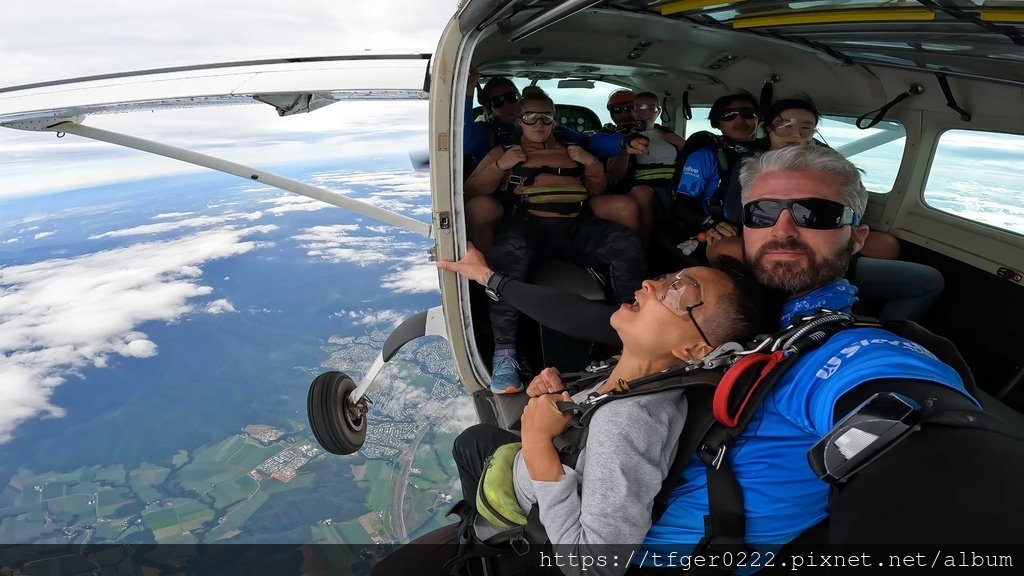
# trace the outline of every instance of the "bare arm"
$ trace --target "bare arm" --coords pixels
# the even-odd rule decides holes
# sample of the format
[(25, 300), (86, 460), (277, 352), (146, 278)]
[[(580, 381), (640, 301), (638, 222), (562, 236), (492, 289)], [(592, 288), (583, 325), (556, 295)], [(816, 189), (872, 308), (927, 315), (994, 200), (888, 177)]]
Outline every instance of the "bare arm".
[(480, 163), (466, 181), (464, 185), (464, 193), (466, 198), (481, 195), (487, 195), (495, 193), (508, 172), (498, 167), (498, 160), (505, 154), (501, 146), (492, 149)]

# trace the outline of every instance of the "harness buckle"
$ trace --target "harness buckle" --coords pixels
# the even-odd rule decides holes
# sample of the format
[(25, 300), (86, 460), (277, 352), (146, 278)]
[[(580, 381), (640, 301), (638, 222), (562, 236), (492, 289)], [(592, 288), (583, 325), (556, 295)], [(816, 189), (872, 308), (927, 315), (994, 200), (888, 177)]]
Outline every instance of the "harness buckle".
[(744, 347), (737, 343), (733, 342), (727, 342), (718, 347), (702, 359), (701, 366), (706, 369), (714, 369), (731, 363), (735, 360), (735, 356), (744, 350)]
[(724, 459), (727, 449), (727, 445), (721, 442), (712, 457), (710, 450), (712, 449), (706, 444), (702, 444), (700, 449), (698, 452), (698, 457), (708, 466), (719, 469)]
[(517, 187), (525, 182), (526, 178), (525, 176), (514, 174), (510, 174), (508, 180), (508, 185), (513, 188)]

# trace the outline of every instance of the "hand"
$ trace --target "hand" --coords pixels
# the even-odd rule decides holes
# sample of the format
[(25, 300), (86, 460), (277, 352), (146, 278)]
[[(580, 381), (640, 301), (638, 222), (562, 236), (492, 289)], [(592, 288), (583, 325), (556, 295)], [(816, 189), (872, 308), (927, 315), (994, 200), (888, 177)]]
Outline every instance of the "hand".
[(646, 137), (639, 133), (633, 133), (626, 136), (623, 141), (623, 147), (626, 153), (638, 155), (646, 155), (649, 153), (649, 149), (650, 140)]
[(718, 240), (729, 237), (737, 236), (737, 230), (730, 222), (722, 221), (706, 231), (707, 244), (711, 244)]
[(549, 441), (563, 432), (571, 421), (572, 413), (562, 413), (557, 406), (557, 401), (566, 401), (571, 402), (571, 397), (567, 391), (560, 394), (548, 394), (530, 399), (523, 411), (521, 422), (521, 430), (524, 441)]
[(531, 382), (527, 388), (526, 392), (529, 397), (538, 397), (546, 394), (559, 392), (564, 390), (565, 386), (560, 379), (558, 369), (553, 367), (548, 367), (541, 371)]
[(590, 166), (597, 161), (596, 157), (591, 154), (578, 145), (569, 145), (567, 148), (568, 156), (574, 161), (586, 166)]
[(468, 79), (467, 84), (467, 90), (466, 95), (468, 99), (472, 99), (475, 95), (475, 92), (478, 87), (479, 71), (475, 68), (471, 68)]
[(526, 161), (526, 154), (518, 144), (507, 149), (502, 156), (496, 161), (496, 165), (503, 171), (509, 170), (518, 164)]
[(467, 243), (467, 254), (460, 260), (456, 262), (438, 260), (435, 265), (440, 269), (457, 273), (481, 284), (485, 285), (490, 276), (493, 272), (489, 267), (484, 258), (482, 253), (473, 246), (472, 243)]

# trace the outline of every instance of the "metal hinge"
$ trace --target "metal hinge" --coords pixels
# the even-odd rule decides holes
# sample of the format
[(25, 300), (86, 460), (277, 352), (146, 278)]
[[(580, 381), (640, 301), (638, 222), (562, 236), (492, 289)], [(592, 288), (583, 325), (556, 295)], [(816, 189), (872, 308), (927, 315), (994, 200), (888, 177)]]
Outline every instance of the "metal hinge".
[(439, 132), (437, 139), (437, 150), (442, 151), (447, 151), (449, 148), (449, 139), (448, 132)]

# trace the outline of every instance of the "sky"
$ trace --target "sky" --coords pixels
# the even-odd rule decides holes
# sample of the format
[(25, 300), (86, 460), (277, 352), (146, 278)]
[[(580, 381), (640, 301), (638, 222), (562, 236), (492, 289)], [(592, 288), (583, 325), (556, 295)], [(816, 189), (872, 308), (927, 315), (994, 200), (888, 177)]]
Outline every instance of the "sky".
[[(57, 0), (43, 4), (21, 3), (9, 7), (0, 23), (0, 54), (4, 55), (0, 87), (80, 76), (173, 66), (270, 58), (381, 53), (433, 53), (443, 29), (456, 11), (456, 0), (389, 0), (385, 3), (356, 0), (309, 0), (288, 4), (266, 0), (161, 0), (143, 3), (120, 0), (71, 1)], [(370, 155), (395, 144), (384, 137), (349, 145), (352, 135), (381, 135), (414, 121), (426, 124), (426, 102), (382, 103), (342, 103), (312, 113), (280, 118), (270, 106), (260, 105), (158, 113), (98, 115), (86, 119), (87, 124), (257, 165), (286, 164), (299, 159), (323, 159), (334, 153), (346, 156)], [(72, 136), (59, 140), (52, 134), (0, 129), (0, 198), (46, 193), (122, 180), (198, 170), (175, 161), (161, 159)], [(423, 142), (399, 142), (404, 147), (426, 146)], [(0, 107), (11, 94), (0, 94)]]
[[(287, 211), (330, 209), (327, 205), (282, 191), (259, 212), (240, 212), (228, 206), (201, 214), (156, 214), (136, 227), (100, 232), (88, 240), (123, 239), (123, 245), (78, 256), (0, 268), (0, 443), (10, 440), (20, 422), (42, 416), (61, 416), (65, 409), (49, 402), (54, 390), (87, 366), (103, 367), (115, 356), (145, 358), (159, 353), (159, 345), (137, 327), (147, 321), (175, 322), (189, 313), (227, 314), (244, 313), (210, 287), (202, 272), (207, 263), (264, 248), (266, 233), (275, 229), (274, 217)], [(385, 3), (347, 0), (311, 0), (289, 4), (262, 0), (161, 0), (154, 2), (56, 0), (12, 5), (0, 21), (0, 54), (4, 55), (0, 87), (78, 76), (171, 66), (268, 58), (376, 53), (432, 53), (444, 27), (456, 11), (456, 0), (389, 0)], [(340, 102), (314, 112), (282, 118), (267, 104), (92, 116), (85, 124), (151, 139), (271, 170), (276, 166), (426, 149), (427, 101)], [(205, 170), (175, 161), (73, 136), (0, 129), (0, 200)], [(412, 293), (437, 290), (437, 275), (420, 248), (384, 239), (385, 231), (370, 221), (360, 225), (320, 226), (299, 230), (289, 238), (314, 259), (367, 265), (387, 260), (391, 267), (381, 280), (382, 291)], [(421, 219), (426, 216), (407, 201), (410, 196), (430, 196), (426, 176), (408, 171), (370, 175), (374, 164), (368, 161), (366, 174), (318, 173), (310, 183), (344, 193), (356, 185), (370, 186), (366, 201)], [(47, 225), (46, 215), (4, 231), (1, 243), (63, 241), (61, 230)], [(395, 323), (406, 311), (345, 311), (353, 324)], [(172, 239), (154, 239), (153, 234), (181, 233)], [(257, 184), (239, 179), (239, 186), (261, 188)], [(416, 248), (416, 262), (409, 261), (409, 250)]]

